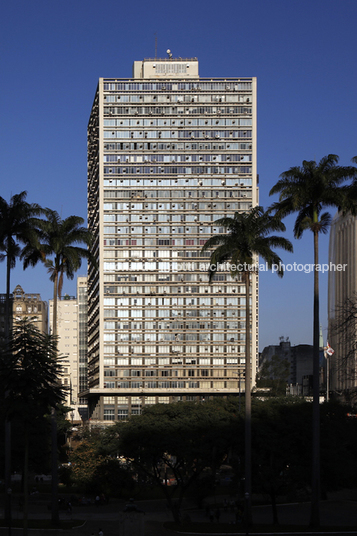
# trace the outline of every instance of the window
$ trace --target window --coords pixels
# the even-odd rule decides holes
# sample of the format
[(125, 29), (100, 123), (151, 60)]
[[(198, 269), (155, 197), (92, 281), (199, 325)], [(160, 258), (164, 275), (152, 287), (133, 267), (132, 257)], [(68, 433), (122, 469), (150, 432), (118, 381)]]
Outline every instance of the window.
[(210, 387), (210, 381), (202, 381), (201, 380), (200, 385), (201, 390), (202, 388), (205, 389), (209, 389)]
[(118, 409), (118, 420), (127, 420), (128, 416), (128, 409)]
[(143, 385), (142, 382), (132, 382), (131, 387), (134, 388), (142, 388)]
[(104, 420), (114, 420), (115, 416), (114, 413), (114, 409), (104, 409)]
[(148, 388), (156, 388), (157, 384), (156, 382), (145, 382), (145, 387)]
[(197, 388), (198, 386), (198, 382), (191, 382), (193, 381), (189, 382), (188, 387), (191, 388)]
[(170, 382), (166, 382), (167, 381), (163, 382), (158, 382), (158, 387), (161, 388), (169, 388), (170, 386)]

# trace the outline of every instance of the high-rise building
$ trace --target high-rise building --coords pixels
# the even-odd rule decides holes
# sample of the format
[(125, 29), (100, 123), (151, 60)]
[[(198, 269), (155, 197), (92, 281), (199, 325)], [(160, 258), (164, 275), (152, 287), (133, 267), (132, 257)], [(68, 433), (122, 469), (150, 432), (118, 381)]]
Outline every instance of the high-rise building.
[[(96, 257), (99, 269), (89, 265), (88, 294), (89, 303), (88, 392), (90, 419), (102, 422), (125, 419), (131, 414), (139, 414), (144, 404), (185, 400), (197, 400), (216, 395), (238, 394), (238, 380), (244, 376), (246, 327), (244, 285), (231, 279), (227, 270), (220, 271), (209, 285), (206, 264), (210, 254), (200, 255), (201, 248), (210, 236), (225, 231), (213, 223), (219, 218), (249, 209), (258, 204), (256, 157), (256, 78), (199, 78), (198, 59), (174, 59), (169, 52), (169, 58), (134, 61), (132, 79), (100, 78), (88, 125), (88, 226), (95, 236), (92, 252)], [(258, 332), (258, 278), (252, 273), (251, 333), (253, 380), (257, 364)]]
[(260, 356), (259, 363), (259, 372), (264, 371), (264, 365), (269, 365), (267, 372), (270, 379), (286, 381), (289, 387), (290, 394), (297, 394), (310, 395), (311, 393), (305, 391), (304, 386), (306, 378), (310, 379), (306, 385), (312, 385), (313, 349), (313, 345), (303, 344), (292, 346), (289, 338), (280, 337), (279, 341), (279, 345), (270, 345), (264, 348)]
[(357, 252), (356, 247), (357, 225), (357, 218), (351, 215), (344, 216), (336, 214), (332, 222), (330, 234), (329, 251), (328, 307), (328, 337), (329, 343), (334, 352), (328, 359), (329, 381), (330, 390), (340, 392), (347, 391), (357, 386), (357, 330), (356, 325), (357, 303)]
[[(57, 300), (57, 323), (58, 345), (58, 352), (61, 357), (62, 373), (61, 380), (67, 391), (65, 403), (72, 410), (66, 415), (69, 418), (76, 421), (87, 418), (87, 399), (78, 396), (80, 391), (85, 391), (87, 387), (87, 278), (80, 275), (77, 279), (77, 297), (65, 294), (62, 298)], [(53, 300), (50, 300), (50, 326), (53, 327)]]

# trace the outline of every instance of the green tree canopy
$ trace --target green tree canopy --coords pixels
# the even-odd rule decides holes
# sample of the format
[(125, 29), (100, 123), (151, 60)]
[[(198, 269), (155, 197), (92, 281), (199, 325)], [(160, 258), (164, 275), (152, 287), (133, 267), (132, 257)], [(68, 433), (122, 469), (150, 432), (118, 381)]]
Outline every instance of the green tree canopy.
[(6, 294), (5, 337), (8, 337), (10, 328), (9, 322), (10, 318), (9, 302), (10, 290), (10, 270), (16, 266), (16, 259), (21, 256), (22, 251), (21, 247), (34, 241), (36, 237), (35, 229), (33, 223), (33, 218), (41, 213), (42, 209), (36, 204), (30, 204), (26, 202), (27, 192), (24, 191), (19, 194), (13, 195), (8, 204), (4, 198), (0, 197), (0, 261), (6, 260)]
[(273, 355), (271, 359), (264, 362), (257, 375), (257, 387), (263, 387), (270, 388), (272, 395), (286, 395), (286, 388), (291, 366), (289, 360), (282, 358), (277, 355)]
[[(238, 428), (238, 418), (234, 415), (225, 410), (223, 406), (208, 401), (201, 404), (189, 403), (163, 404), (145, 408), (142, 415), (132, 417), (128, 422), (115, 424), (109, 431), (113, 438), (113, 452), (117, 452), (130, 459), (140, 472), (160, 487), (164, 493), (176, 521), (179, 519), (178, 514), (184, 495), (189, 488), (202, 474), (205, 468), (210, 468), (213, 474), (223, 461), (232, 447), (232, 443), (237, 442)], [(174, 479), (176, 486), (166, 486), (167, 479)], [(177, 504), (173, 501), (177, 497)]]
[(49, 407), (57, 404), (65, 398), (62, 386), (57, 382), (61, 373), (61, 369), (57, 354), (57, 342), (54, 337), (40, 332), (29, 318), (25, 318), (16, 323), (10, 335), (9, 343), (0, 355), (0, 381), (7, 395), (3, 400), (6, 416), (9, 421), (16, 419), (24, 424), (24, 468), (23, 472), (24, 480), (24, 521), (25, 534), (27, 529), (27, 493), (29, 450), (29, 429), (36, 426), (36, 422), (44, 419), (44, 415), (49, 412)]
[(54, 315), (53, 320), (54, 334), (57, 335), (57, 297), (61, 297), (64, 275), (69, 279), (73, 279), (75, 273), (81, 266), (83, 259), (93, 259), (87, 247), (92, 243), (92, 235), (86, 227), (83, 227), (84, 219), (78, 216), (70, 216), (63, 220), (56, 211), (49, 209), (44, 209), (45, 219), (36, 218), (32, 221), (36, 229), (37, 239), (31, 243), (27, 244), (22, 253), (22, 257), (24, 260), (24, 267), (35, 266), (40, 260), (44, 263), (50, 275), (50, 279), (54, 284)]
[(15, 323), (10, 338), (9, 351), (0, 353), (0, 368), (1, 382), (8, 395), (6, 400), (7, 410), (10, 415), (19, 415), (23, 417), (32, 416), (32, 412), (39, 409), (42, 413), (52, 405), (61, 402), (64, 398), (63, 387), (58, 383), (58, 379), (61, 374), (61, 364), (57, 357), (57, 342), (55, 337), (41, 332), (34, 324), (31, 318), (25, 318)]

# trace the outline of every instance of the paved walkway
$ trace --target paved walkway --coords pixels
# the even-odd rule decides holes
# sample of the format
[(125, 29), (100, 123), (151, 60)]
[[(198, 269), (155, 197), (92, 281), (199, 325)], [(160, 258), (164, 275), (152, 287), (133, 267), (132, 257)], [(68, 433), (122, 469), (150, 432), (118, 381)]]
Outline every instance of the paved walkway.
[[(172, 536), (172, 532), (165, 529), (162, 523), (173, 520), (171, 514), (165, 507), (165, 501), (145, 501), (138, 503), (145, 514), (123, 514), (125, 502), (121, 501), (102, 506), (74, 507), (71, 515), (66, 512), (60, 512), (61, 519), (80, 519), (84, 521), (82, 526), (68, 531), (58, 530), (41, 531), (29, 530), (29, 536), (43, 536), (47, 533), (52, 536), (60, 535), (67, 536), (97, 536), (100, 527), (103, 531), (105, 536)], [(355, 527), (357, 532), (357, 502), (354, 497), (348, 499), (344, 496), (335, 495), (332, 499), (321, 502), (321, 525)], [(292, 524), (308, 527), (310, 508), (310, 503), (298, 503), (278, 506), (278, 515), (280, 524)], [(257, 524), (272, 524), (272, 511), (271, 506), (254, 506), (253, 511), (253, 522)], [(208, 521), (205, 510), (191, 509), (187, 503), (186, 508), (183, 512), (183, 517), (189, 517), (190, 521), (204, 522)], [(31, 507), (31, 517), (50, 518), (50, 513), (43, 508), (44, 504), (38, 504)], [(223, 523), (234, 523), (235, 513), (221, 508), (220, 522), (217, 527), (219, 533), (219, 524)], [(12, 536), (20, 535), (22, 530), (12, 529)], [(0, 529), (0, 536), (9, 534), (8, 529)], [(240, 525), (237, 525), (237, 533), (240, 529)], [(17, 517), (15, 509), (13, 517)]]

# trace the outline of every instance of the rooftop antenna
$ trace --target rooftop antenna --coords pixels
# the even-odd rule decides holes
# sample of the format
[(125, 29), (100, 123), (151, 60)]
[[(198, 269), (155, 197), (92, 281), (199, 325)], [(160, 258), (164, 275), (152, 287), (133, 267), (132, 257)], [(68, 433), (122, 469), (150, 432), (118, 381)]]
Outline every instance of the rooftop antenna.
[(156, 32), (154, 33), (155, 37), (155, 59), (157, 59), (157, 36)]

